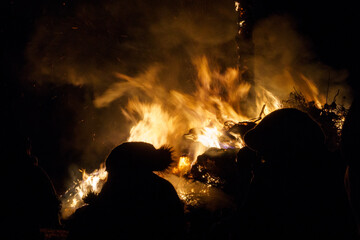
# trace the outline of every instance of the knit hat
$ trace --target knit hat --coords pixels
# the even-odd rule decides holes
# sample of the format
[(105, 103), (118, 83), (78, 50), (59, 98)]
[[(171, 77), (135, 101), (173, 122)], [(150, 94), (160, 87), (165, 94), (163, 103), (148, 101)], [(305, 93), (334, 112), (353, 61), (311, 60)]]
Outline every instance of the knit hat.
[(162, 171), (166, 169), (170, 166), (173, 161), (172, 156), (172, 151), (170, 147), (166, 147), (164, 146), (157, 149), (151, 144), (143, 142), (125, 142), (118, 146), (113, 149), (106, 160), (106, 168), (109, 173), (116, 171), (121, 171), (127, 169), (139, 169), (153, 171)]

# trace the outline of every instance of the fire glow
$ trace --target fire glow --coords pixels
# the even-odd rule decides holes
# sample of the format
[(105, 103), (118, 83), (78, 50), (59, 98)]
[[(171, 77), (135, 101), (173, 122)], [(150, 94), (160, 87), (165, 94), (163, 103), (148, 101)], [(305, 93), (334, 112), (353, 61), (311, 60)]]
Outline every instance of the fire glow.
[[(166, 174), (161, 175), (173, 184), (182, 200), (189, 203), (197, 202), (193, 195), (202, 198), (210, 194), (211, 183), (200, 186), (194, 186), (195, 183), (188, 182), (182, 177), (196, 161), (197, 157), (209, 148), (236, 148), (240, 149), (243, 145), (241, 138), (235, 136), (232, 142), (224, 141), (222, 137), (226, 128), (225, 123), (229, 122), (236, 123), (253, 119), (260, 114), (265, 115), (281, 107), (280, 101), (270, 92), (260, 86), (252, 86), (247, 82), (239, 80), (239, 72), (234, 68), (228, 68), (223, 74), (216, 70), (211, 70), (206, 57), (193, 60), (199, 74), (196, 83), (197, 88), (192, 94), (166, 89), (157, 83), (157, 69), (151, 69), (139, 77), (131, 77), (120, 74), (115, 74), (121, 81), (111, 86), (101, 95), (96, 98), (94, 103), (99, 107), (107, 106), (126, 92), (134, 89), (142, 91), (151, 101), (142, 101), (136, 97), (130, 98), (126, 107), (123, 108), (123, 115), (134, 124), (130, 129), (127, 141), (144, 141), (152, 144), (157, 148), (165, 144), (175, 147), (175, 155), (179, 156), (177, 165)], [(99, 193), (107, 177), (107, 173), (103, 164), (100, 168), (89, 174), (84, 169), (82, 179), (75, 182), (73, 187), (66, 192), (63, 197), (63, 217), (69, 216), (78, 208), (85, 204), (83, 199), (90, 192)], [(246, 103), (251, 110), (242, 114), (240, 102), (247, 99), (251, 88), (254, 88), (255, 96), (255, 104)], [(307, 84), (313, 92), (314, 96), (319, 95), (316, 86), (307, 78)], [(184, 153), (183, 146), (184, 136), (191, 143)], [(143, 82), (141, 77), (146, 78)]]
[(79, 171), (82, 172), (82, 179), (75, 181), (73, 187), (67, 190), (62, 197), (62, 218), (66, 218), (69, 216), (78, 208), (85, 205), (84, 201), (83, 199), (90, 193), (99, 194), (101, 190), (104, 183), (106, 182), (108, 174), (104, 165), (105, 164), (101, 164), (99, 169), (94, 170), (92, 173), (87, 173), (84, 169)]

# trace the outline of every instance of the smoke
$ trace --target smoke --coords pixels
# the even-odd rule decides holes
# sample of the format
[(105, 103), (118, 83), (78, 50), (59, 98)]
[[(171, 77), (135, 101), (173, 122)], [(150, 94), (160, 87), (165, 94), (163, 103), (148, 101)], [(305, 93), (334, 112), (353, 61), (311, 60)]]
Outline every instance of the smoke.
[(223, 58), (222, 62), (229, 58), (219, 48), (233, 41), (235, 29), (234, 23), (235, 19), (231, 5), (221, 4), (216, 1), (203, 7), (200, 0), (196, 3), (175, 3), (171, 1), (136, 1), (103, 1), (92, 3), (83, 2), (73, 7), (73, 11), (64, 16), (48, 16), (40, 20), (27, 53), (33, 78), (38, 82), (53, 82), (57, 84), (89, 85), (94, 87), (94, 92), (101, 92), (117, 79), (112, 74), (118, 72), (132, 76), (147, 69), (152, 63), (160, 63), (166, 65), (166, 72), (170, 71), (175, 80), (187, 65), (191, 67), (191, 58), (206, 53), (218, 58)]
[[(58, 6), (56, 13), (52, 12), (38, 20), (31, 40), (26, 51), (28, 80), (34, 82), (43, 91), (56, 87), (64, 91), (68, 85), (77, 88), (83, 102), (70, 104), (76, 119), (69, 134), (63, 137), (62, 150), (75, 149), (83, 153), (79, 156), (79, 164), (85, 167), (96, 167), (113, 147), (127, 139), (130, 127), (130, 123), (124, 116), (122, 107), (126, 105), (128, 97), (136, 96), (143, 101), (149, 99), (144, 94), (144, 84), (148, 87), (154, 81), (165, 93), (160, 93), (159, 88), (150, 93), (157, 95), (166, 95), (167, 90), (193, 91), (196, 73), (192, 58), (206, 54), (210, 60), (226, 66), (235, 62), (236, 57), (234, 39), (236, 17), (233, 12), (233, 5), (231, 1), (225, 4), (218, 1), (146, 1), (142, 0), (130, 1), (89, 1), (66, 2), (67, 5)], [(138, 85), (134, 86), (126, 82), (127, 77), (137, 80)]]
[(348, 73), (346, 69), (335, 69), (321, 62), (312, 51), (312, 44), (311, 40), (304, 37), (297, 31), (297, 27), (294, 20), (289, 16), (274, 15), (264, 19), (260, 20), (254, 28), (253, 39), (255, 47), (255, 53), (254, 66), (256, 84), (263, 86), (280, 99), (286, 99), (289, 93), (295, 90), (301, 92), (305, 96), (307, 100), (314, 100), (322, 105), (326, 103), (331, 103), (336, 95), (336, 103), (349, 107), (351, 100), (351, 95), (350, 90), (346, 83)]

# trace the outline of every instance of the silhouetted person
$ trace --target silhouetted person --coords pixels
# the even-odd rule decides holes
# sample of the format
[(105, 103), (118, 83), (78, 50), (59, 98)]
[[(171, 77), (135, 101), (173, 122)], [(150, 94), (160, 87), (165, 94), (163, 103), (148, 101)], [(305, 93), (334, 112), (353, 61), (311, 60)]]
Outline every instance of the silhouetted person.
[(47, 174), (38, 164), (38, 159), (31, 154), (31, 146), (27, 139), (19, 143), (7, 152), (7, 167), (4, 172), (6, 180), (2, 184), (5, 188), (1, 190), (4, 194), (2, 198), (5, 202), (2, 207), (5, 218), (2, 224), (6, 226), (2, 232), (6, 237), (8, 234), (9, 239), (42, 239), (41, 228), (58, 228), (60, 225), (59, 221), (60, 201), (51, 180)]
[(173, 186), (166, 180), (156, 175), (151, 171), (162, 171), (169, 167), (172, 160), (170, 149), (166, 148), (155, 149), (151, 144), (140, 142), (126, 142), (113, 149), (106, 161), (106, 168), (108, 172), (108, 179), (99, 195), (94, 202), (84, 207), (77, 210), (72, 217), (70, 224), (68, 239), (164, 239), (180, 239), (183, 237), (184, 225), (183, 206)]
[(360, 155), (359, 151), (360, 147), (360, 118), (359, 99), (356, 97), (351, 106), (343, 126), (341, 140), (341, 145), (342, 155), (344, 159), (348, 165), (346, 177), (346, 182), (348, 194), (352, 209), (357, 221), (357, 225), (359, 236), (360, 234)]
[(349, 208), (342, 179), (337, 169), (340, 165), (339, 160), (333, 153), (329, 153), (325, 146), (325, 138), (321, 128), (309, 115), (296, 109), (288, 108), (275, 111), (266, 116), (257, 126), (246, 134), (244, 139), (247, 146), (257, 152), (261, 157), (260, 163), (254, 165), (253, 176), (247, 199), (241, 211), (242, 218), (240, 226), (243, 239), (335, 239), (355, 239), (354, 223), (349, 213)]

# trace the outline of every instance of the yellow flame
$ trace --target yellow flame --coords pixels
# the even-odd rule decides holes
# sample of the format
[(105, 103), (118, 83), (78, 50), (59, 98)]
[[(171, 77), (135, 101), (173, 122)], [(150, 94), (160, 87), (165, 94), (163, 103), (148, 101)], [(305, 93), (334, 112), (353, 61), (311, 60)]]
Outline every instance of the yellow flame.
[(190, 162), (188, 157), (187, 156), (184, 156), (180, 157), (178, 165), (178, 167), (180, 170), (185, 169), (190, 166)]
[(107, 181), (108, 172), (107, 172), (104, 164), (101, 164), (99, 169), (94, 170), (92, 173), (88, 173), (84, 170), (80, 170), (82, 173), (82, 179), (75, 182), (73, 188), (69, 189), (62, 197), (61, 195), (62, 201), (62, 209), (61, 213), (63, 218), (66, 218), (72, 214), (78, 208), (85, 204), (83, 198), (87, 196), (91, 192), (97, 194), (101, 191), (103, 184)]
[[(197, 156), (210, 147), (222, 148), (222, 144), (220, 138), (223, 133), (225, 121), (239, 122), (257, 117), (266, 103), (265, 114), (266, 114), (280, 107), (280, 102), (274, 95), (259, 86), (255, 90), (255, 104), (247, 104), (246, 100), (250, 91), (253, 87), (250, 83), (242, 81), (236, 68), (228, 68), (223, 72), (217, 69), (212, 69), (206, 57), (200, 57), (192, 60), (199, 74), (195, 84), (196, 88), (194, 92), (185, 93), (175, 90), (167, 89), (163, 86), (158, 84), (157, 78), (158, 68), (151, 69), (137, 77), (131, 77), (120, 74), (116, 74), (122, 81), (114, 85), (95, 101), (98, 105), (109, 104), (116, 98), (126, 92), (138, 90), (142, 91), (151, 101), (144, 102), (135, 97), (129, 99), (128, 104), (123, 110), (124, 115), (135, 124), (130, 130), (128, 141), (142, 141), (151, 143), (157, 148), (165, 144), (172, 146), (181, 156), (181, 138), (191, 129), (197, 129), (192, 141), (200, 143), (192, 148), (191, 160), (195, 161)], [(247, 109), (254, 108), (245, 113), (241, 110), (245, 104)], [(241, 142), (232, 146), (242, 146)]]
[(317, 107), (321, 108), (321, 106), (325, 103), (326, 99), (325, 100), (324, 96), (320, 95), (319, 90), (315, 84), (314, 82), (313, 82), (307, 77), (302, 74), (300, 74), (301, 79), (305, 82), (307, 88), (302, 91), (302, 92), (307, 100), (311, 100), (314, 101)]
[(188, 156), (182, 156), (179, 158), (178, 165), (171, 170), (172, 173), (179, 175), (181, 175), (185, 173), (189, 170), (190, 170), (191, 164), (191, 162)]
[(197, 135), (197, 141), (199, 142), (206, 147), (211, 148), (209, 147), (221, 148), (220, 146), (219, 137), (223, 134), (215, 127), (204, 127), (201, 131), (201, 133)]
[(157, 148), (169, 143), (169, 139), (176, 133), (177, 129), (176, 122), (177, 124), (177, 116), (172, 116), (166, 111), (163, 108), (160, 104), (145, 104), (138, 101), (131, 101), (128, 106), (128, 110), (130, 109), (140, 115), (141, 119), (139, 122), (130, 129), (130, 135), (127, 141), (140, 141), (147, 142), (153, 144)]

